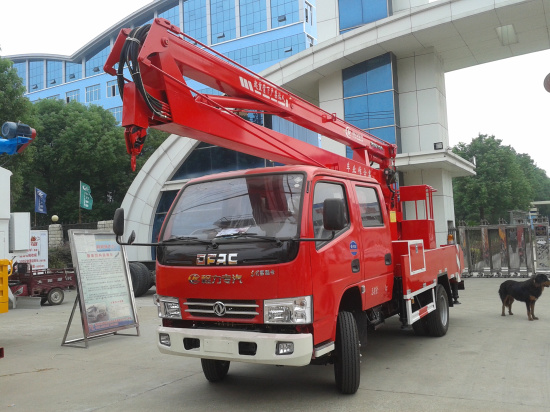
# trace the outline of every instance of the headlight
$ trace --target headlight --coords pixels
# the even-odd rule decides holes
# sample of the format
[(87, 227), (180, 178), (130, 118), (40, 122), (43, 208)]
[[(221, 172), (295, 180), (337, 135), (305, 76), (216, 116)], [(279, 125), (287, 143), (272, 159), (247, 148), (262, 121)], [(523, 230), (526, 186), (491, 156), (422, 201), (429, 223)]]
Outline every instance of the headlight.
[(311, 296), (305, 296), (305, 297), (265, 300), (264, 303), (264, 323), (269, 324), (308, 324), (312, 323), (312, 300)]
[(154, 301), (158, 308), (158, 316), (161, 318), (178, 319), (182, 319), (181, 311), (178, 299), (174, 297), (169, 297), (157, 295), (154, 295)]

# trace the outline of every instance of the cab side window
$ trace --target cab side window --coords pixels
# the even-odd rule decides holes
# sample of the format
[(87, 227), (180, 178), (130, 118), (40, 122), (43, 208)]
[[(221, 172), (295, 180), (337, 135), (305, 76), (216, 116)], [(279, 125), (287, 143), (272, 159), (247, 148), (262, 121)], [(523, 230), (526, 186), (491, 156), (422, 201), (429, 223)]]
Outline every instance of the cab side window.
[(358, 201), (360, 208), (361, 216), (363, 227), (375, 227), (384, 225), (381, 209), (381, 206), (375, 189), (370, 187), (356, 186), (356, 190)]
[[(315, 186), (313, 201), (313, 208), (312, 212), (313, 220), (314, 234), (315, 238), (326, 238), (331, 236), (331, 232), (324, 229), (323, 222), (323, 204), (325, 199), (334, 198), (343, 200), (345, 204), (346, 216), (346, 224), (349, 225), (349, 209), (347, 200), (345, 194), (345, 190), (343, 186), (336, 183), (318, 182)], [(317, 242), (317, 246), (324, 244), (326, 242)]]

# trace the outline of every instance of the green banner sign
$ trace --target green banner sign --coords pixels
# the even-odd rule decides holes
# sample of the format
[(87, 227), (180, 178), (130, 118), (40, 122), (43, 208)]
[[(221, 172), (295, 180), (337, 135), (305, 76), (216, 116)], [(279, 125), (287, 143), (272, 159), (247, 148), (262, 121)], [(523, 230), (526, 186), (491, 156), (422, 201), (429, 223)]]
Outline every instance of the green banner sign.
[(82, 182), (80, 182), (80, 207), (87, 210), (92, 210), (93, 200), (92, 196), (91, 195), (91, 191), (90, 186)]

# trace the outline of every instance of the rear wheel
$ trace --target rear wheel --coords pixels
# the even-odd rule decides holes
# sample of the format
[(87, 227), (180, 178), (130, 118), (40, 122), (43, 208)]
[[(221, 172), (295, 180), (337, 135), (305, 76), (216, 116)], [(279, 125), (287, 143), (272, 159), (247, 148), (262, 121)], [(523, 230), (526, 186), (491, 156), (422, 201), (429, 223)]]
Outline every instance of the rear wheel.
[(201, 363), (204, 375), (208, 381), (213, 382), (218, 382), (224, 379), (227, 374), (229, 369), (230, 363), (229, 361), (218, 360), (208, 359), (201, 359)]
[(130, 262), (129, 266), (133, 289), (134, 295), (136, 297), (140, 297), (149, 289), (148, 284), (149, 280), (147, 276), (146, 270), (147, 270), (146, 266), (138, 262)]
[(440, 337), (446, 335), (449, 325), (449, 303), (447, 294), (443, 286), (437, 284), (435, 291), (435, 299), (436, 309), (426, 316), (428, 329), (431, 336)]
[(334, 369), (336, 385), (341, 392), (345, 394), (352, 394), (356, 392), (360, 383), (360, 352), (359, 339), (356, 321), (351, 312), (341, 311), (338, 316), (335, 347), (335, 357)]
[(139, 271), (141, 277), (140, 282), (140, 286), (137, 291), (135, 289), (135, 296), (138, 297), (143, 296), (150, 288), (152, 284), (151, 279), (151, 273), (145, 264), (138, 262), (134, 262)]
[(64, 299), (64, 293), (62, 289), (58, 288), (53, 288), (48, 292), (47, 299), (50, 305), (58, 305), (62, 303)]

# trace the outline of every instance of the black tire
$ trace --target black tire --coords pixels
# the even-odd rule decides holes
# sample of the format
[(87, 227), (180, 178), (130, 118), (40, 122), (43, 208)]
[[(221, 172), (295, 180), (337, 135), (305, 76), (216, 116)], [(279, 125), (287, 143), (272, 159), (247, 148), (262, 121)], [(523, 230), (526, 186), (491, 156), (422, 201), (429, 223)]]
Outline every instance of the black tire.
[(209, 359), (201, 359), (201, 363), (204, 375), (208, 381), (213, 382), (218, 382), (223, 380), (227, 374), (230, 366), (230, 361), (217, 360)]
[(429, 334), (429, 331), (427, 321), (425, 316), (424, 318), (420, 319), (414, 323), (412, 324), (412, 328), (416, 336), (425, 336)]
[(340, 392), (344, 394), (354, 394), (358, 389), (360, 382), (360, 352), (359, 339), (356, 321), (351, 312), (342, 311), (338, 315), (335, 348), (335, 355), (334, 370), (336, 385)]
[(141, 284), (142, 280), (141, 269), (136, 263), (137, 262), (130, 262), (129, 264), (130, 274), (134, 295), (136, 297), (141, 296), (138, 294), (141, 289)]
[(140, 262), (134, 262), (138, 269), (141, 277), (140, 281), (140, 285), (139, 289), (134, 291), (136, 297), (143, 296), (150, 288), (152, 286), (151, 281), (151, 274), (149, 270), (146, 265)]
[(435, 299), (436, 309), (426, 316), (429, 334), (435, 337), (440, 337), (446, 335), (449, 325), (449, 302), (447, 294), (443, 286), (437, 284), (435, 292)]
[(64, 298), (64, 293), (62, 289), (58, 288), (53, 288), (48, 292), (47, 299), (50, 305), (59, 305), (63, 302)]

